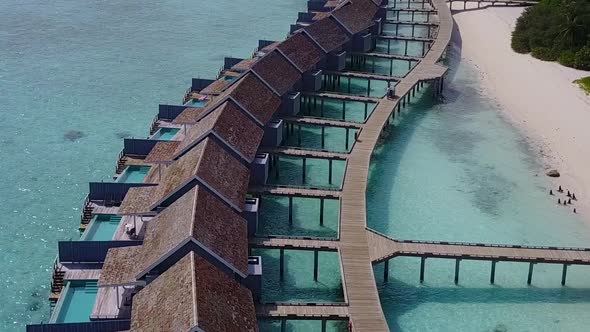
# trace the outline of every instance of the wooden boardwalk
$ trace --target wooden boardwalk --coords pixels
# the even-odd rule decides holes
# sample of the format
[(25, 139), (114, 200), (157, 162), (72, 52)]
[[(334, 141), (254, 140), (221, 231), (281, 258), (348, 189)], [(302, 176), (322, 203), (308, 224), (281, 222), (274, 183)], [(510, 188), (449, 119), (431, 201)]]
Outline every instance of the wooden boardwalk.
[(324, 251), (334, 251), (338, 250), (338, 240), (319, 239), (309, 238), (311, 239), (292, 237), (293, 238), (277, 237), (251, 237), (249, 240), (249, 246), (252, 248), (281, 249), (313, 250)]
[(305, 116), (293, 117), (282, 117), (281, 119), (286, 122), (300, 124), (312, 125), (328, 127), (336, 127), (343, 128), (358, 129), (362, 128), (362, 124), (358, 122), (354, 122), (324, 118)]
[(310, 304), (308, 303), (300, 305), (292, 304), (269, 303), (271, 304), (260, 304), (256, 306), (256, 313), (258, 318), (275, 319), (297, 317), (297, 319), (303, 319), (318, 320), (322, 319), (337, 320), (344, 320), (348, 319), (348, 306), (337, 303), (324, 303)]
[(425, 26), (437, 26), (440, 24), (437, 22), (428, 22), (408, 21), (389, 20), (385, 20), (384, 23), (387, 24), (393, 24), (406, 25)]
[[(385, 75), (376, 74), (372, 73), (345, 71), (346, 72), (325, 71), (324, 73), (327, 75), (335, 75), (345, 77), (349, 77), (367, 79), (379, 80), (388, 81), (399, 81), (403, 79), (402, 77)], [(381, 34), (378, 38), (382, 38)]]
[(342, 100), (346, 101), (367, 102), (373, 103), (377, 103), (381, 100), (378, 98), (366, 97), (341, 93), (329, 92), (325, 92), (315, 93), (307, 92), (303, 94), (305, 96), (325, 98)]
[(254, 194), (264, 194), (280, 196), (305, 197), (310, 198), (317, 198), (338, 199), (341, 194), (341, 190), (334, 190), (319, 188), (304, 187), (300, 187), (278, 186), (267, 185), (265, 186), (251, 186), (248, 191)]
[(341, 195), (340, 214), (340, 234), (339, 249), (345, 298), (349, 306), (349, 314), (353, 324), (355, 332), (374, 332), (389, 331), (381, 306), (374, 278), (366, 227), (366, 194), (368, 170), (372, 153), (377, 143), (380, 134), (401, 97), (407, 94), (421, 81), (440, 78), (447, 69), (437, 64), (450, 41), (453, 23), (450, 11), (444, 0), (433, 0), (432, 4), (438, 10), (439, 28), (437, 37), (428, 53), (414, 68), (409, 74), (396, 85), (396, 93), (399, 97), (394, 100), (382, 99), (364, 125), (357, 142), (351, 151), (348, 161)]
[(574, 248), (512, 245), (500, 245), (477, 243), (461, 243), (418, 241), (399, 241), (370, 230), (367, 234), (369, 242), (373, 244), (370, 249), (372, 262), (377, 263), (387, 260), (393, 257), (402, 256), (445, 258), (494, 261), (526, 262), (577, 265), (590, 265), (590, 249), (584, 248)]
[(349, 53), (352, 55), (361, 56), (373, 57), (389, 59), (400, 60), (419, 62), (423, 59), (421, 57), (405, 55), (392, 54), (373, 52), (353, 52)]
[(347, 153), (325, 151), (321, 150), (315, 150), (305, 149), (294, 147), (288, 147), (280, 146), (282, 147), (263, 148), (265, 147), (259, 149), (259, 152), (272, 154), (275, 155), (280, 155), (298, 157), (312, 158), (319, 159), (341, 160), (345, 160), (349, 157)]
[(384, 35), (380, 35), (376, 37), (379, 39), (392, 40), (410, 41), (427, 42), (431, 42), (435, 40), (434, 38), (419, 37), (401, 36), (397, 35), (397, 36)]

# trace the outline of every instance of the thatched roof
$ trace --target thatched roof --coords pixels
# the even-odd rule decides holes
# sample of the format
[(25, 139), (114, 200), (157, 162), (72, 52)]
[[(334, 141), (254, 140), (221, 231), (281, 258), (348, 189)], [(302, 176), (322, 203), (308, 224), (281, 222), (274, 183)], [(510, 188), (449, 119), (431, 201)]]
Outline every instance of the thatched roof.
[(251, 68), (253, 64), (257, 62), (259, 58), (248, 58), (250, 59), (245, 59), (239, 62), (231, 67), (230, 70), (238, 72), (244, 72)]
[(117, 213), (120, 215), (153, 215), (156, 213), (151, 210), (152, 200), (152, 196), (154, 192), (155, 188), (150, 186), (143, 187), (133, 187), (129, 189), (119, 208)]
[(252, 66), (252, 70), (255, 72), (275, 90), (281, 95), (283, 95), (291, 90), (296, 82), (300, 80), (301, 76), (300, 72), (282, 55), (276, 50), (267, 54)]
[(140, 332), (156, 331), (165, 332), (185, 332), (198, 330), (207, 331), (237, 331), (252, 332), (257, 331), (255, 311), (251, 293), (232, 278), (217, 269), (209, 262), (193, 253), (189, 253), (181, 259), (174, 265), (148, 285), (135, 296), (132, 310), (131, 331)]
[(136, 278), (140, 278), (158, 265), (167, 257), (191, 240), (195, 240), (210, 251), (225, 261), (220, 263), (247, 276), (247, 260), (248, 254), (247, 229), (245, 220), (233, 210), (201, 186), (195, 186), (150, 221), (147, 227), (142, 249), (137, 254)]
[(325, 51), (330, 52), (337, 49), (350, 40), (345, 30), (340, 27), (337, 22), (330, 17), (326, 17), (326, 18), (319, 20), (303, 29), (310, 34), (314, 40), (318, 42)]
[(98, 286), (124, 286), (142, 284), (142, 282), (138, 282), (135, 277), (138, 263), (138, 253), (142, 248), (142, 246), (128, 246), (130, 247), (110, 248), (107, 253), (98, 282)]
[(232, 97), (251, 114), (263, 124), (267, 123), (275, 112), (279, 107), (281, 103), (281, 99), (275, 94), (259, 79), (253, 73), (248, 73), (233, 84), (219, 96), (220, 99), (228, 96)]
[(205, 110), (205, 108), (203, 107), (188, 107), (177, 116), (172, 122), (172, 123), (177, 124), (192, 124), (196, 122), (201, 117)]
[(159, 163), (171, 161), (173, 156), (174, 152), (181, 143), (180, 141), (161, 141), (156, 143), (144, 160), (145, 163)]
[(174, 159), (178, 158), (193, 146), (197, 144), (208, 135), (213, 134), (222, 139), (240, 154), (246, 161), (251, 162), (256, 154), (257, 148), (261, 140), (264, 133), (263, 129), (253, 122), (251, 118), (245, 114), (229, 99), (222, 104), (187, 130), (186, 136), (174, 153)]
[(373, 21), (379, 7), (371, 0), (353, 0), (343, 6), (338, 8), (331, 13), (354, 34), (366, 29), (375, 23)]
[(321, 59), (324, 55), (323, 51), (304, 33), (295, 33), (286, 40), (279, 44), (278, 48), (294, 63), (304, 72), (313, 68)]

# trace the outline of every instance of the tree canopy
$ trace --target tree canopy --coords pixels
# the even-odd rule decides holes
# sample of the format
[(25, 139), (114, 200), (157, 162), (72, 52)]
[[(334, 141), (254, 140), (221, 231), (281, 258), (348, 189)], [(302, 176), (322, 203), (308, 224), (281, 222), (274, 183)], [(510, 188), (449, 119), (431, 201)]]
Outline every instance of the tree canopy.
[(527, 8), (517, 22), (515, 30), (512, 35), (512, 48), (519, 53), (530, 53), (538, 59), (550, 61), (559, 61), (562, 65), (590, 71), (590, 0), (541, 0), (539, 4), (532, 7)]

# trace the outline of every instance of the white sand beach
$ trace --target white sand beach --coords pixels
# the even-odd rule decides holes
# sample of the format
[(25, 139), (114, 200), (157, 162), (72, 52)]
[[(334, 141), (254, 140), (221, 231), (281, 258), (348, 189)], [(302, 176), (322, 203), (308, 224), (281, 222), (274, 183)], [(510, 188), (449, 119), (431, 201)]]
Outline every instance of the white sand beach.
[(462, 42), (462, 61), (472, 61), (481, 73), (481, 78), (489, 90), (488, 95), (499, 103), (508, 119), (521, 129), (539, 153), (541, 160), (547, 169), (558, 169), (562, 177), (551, 179), (556, 188), (559, 185), (574, 192), (579, 200), (575, 203), (578, 210), (590, 224), (590, 96), (586, 95), (573, 81), (581, 77), (590, 76), (590, 72), (576, 70), (562, 66), (557, 63), (545, 62), (535, 59), (531, 56), (516, 53), (510, 48), (511, 35), (517, 19), (525, 8), (491, 8), (455, 12), (453, 16), (459, 29)]

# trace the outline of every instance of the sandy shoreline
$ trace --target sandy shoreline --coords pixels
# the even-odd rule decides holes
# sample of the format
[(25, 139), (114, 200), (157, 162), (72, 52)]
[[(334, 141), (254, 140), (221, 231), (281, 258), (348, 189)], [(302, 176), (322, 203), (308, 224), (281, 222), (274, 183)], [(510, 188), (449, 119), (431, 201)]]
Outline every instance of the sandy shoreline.
[(559, 185), (576, 193), (578, 200), (574, 206), (590, 225), (590, 98), (573, 81), (581, 77), (590, 76), (590, 72), (581, 71), (565, 67), (555, 63), (544, 62), (533, 58), (529, 55), (523, 55), (513, 52), (510, 47), (511, 33), (517, 20), (524, 8), (489, 8), (485, 9), (459, 12), (453, 14), (462, 41), (461, 60), (472, 61), (480, 72), (480, 77), (487, 89), (487, 95), (499, 103), (505, 116), (521, 130), (539, 154), (541, 161), (547, 170), (558, 169), (562, 177), (549, 179), (555, 187)]

